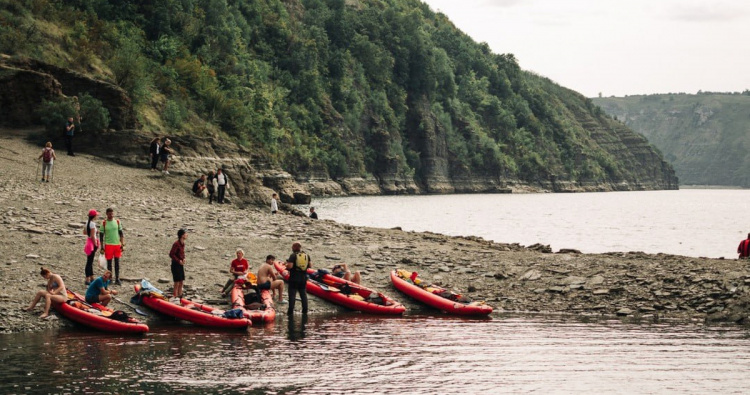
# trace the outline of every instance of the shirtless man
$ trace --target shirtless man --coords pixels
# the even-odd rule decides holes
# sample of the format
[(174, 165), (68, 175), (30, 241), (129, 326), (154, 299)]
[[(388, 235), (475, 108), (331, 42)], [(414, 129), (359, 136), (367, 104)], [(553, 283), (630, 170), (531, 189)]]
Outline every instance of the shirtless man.
[(67, 302), (67, 292), (62, 278), (57, 274), (55, 274), (45, 268), (41, 268), (40, 275), (47, 280), (46, 289), (38, 291), (30, 305), (25, 310), (30, 312), (43, 297), (45, 300), (45, 307), (40, 319), (44, 319), (48, 317), (52, 303), (58, 304)]
[(276, 290), (278, 293), (278, 303), (281, 304), (286, 303), (283, 299), (284, 285), (284, 281), (277, 278), (273, 265), (276, 258), (272, 255), (268, 255), (265, 262), (259, 269), (257, 277), (258, 279), (258, 287), (259, 291), (266, 289), (272, 291), (272, 298)]

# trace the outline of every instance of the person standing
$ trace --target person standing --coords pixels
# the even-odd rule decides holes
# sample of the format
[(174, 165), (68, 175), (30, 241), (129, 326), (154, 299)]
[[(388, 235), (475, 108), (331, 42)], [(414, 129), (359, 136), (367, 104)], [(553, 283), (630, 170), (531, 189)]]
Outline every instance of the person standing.
[(208, 191), (209, 204), (213, 204), (212, 203), (214, 199), (214, 195), (216, 190), (216, 180), (214, 171), (210, 171), (207, 178), (206, 182), (206, 186)]
[(94, 275), (93, 264), (96, 253), (100, 246), (98, 231), (96, 224), (96, 219), (99, 213), (93, 209), (88, 212), (88, 220), (84, 229), (84, 232), (87, 237), (86, 244), (84, 250), (87, 256), (85, 271), (85, 285), (88, 286), (94, 279)]
[(47, 142), (38, 159), (42, 159), (42, 175), (41, 182), (50, 182), (50, 177), (52, 173), (52, 168), (54, 161), (56, 158), (55, 152), (53, 148), (51, 142)]
[(53, 303), (57, 304), (66, 302), (68, 298), (66, 288), (61, 276), (53, 273), (46, 268), (42, 267), (39, 274), (48, 281), (44, 290), (38, 291), (31, 303), (25, 310), (30, 312), (43, 297), (45, 300), (45, 307), (43, 312), (40, 316), (40, 319), (48, 318), (50, 309)]
[(160, 152), (160, 141), (161, 141), (160, 137), (157, 137), (152, 140), (150, 145), (149, 152), (151, 162), (151, 166), (150, 170), (155, 172), (159, 160)]
[(222, 169), (220, 167), (217, 171), (215, 178), (216, 178), (217, 192), (217, 203), (222, 204), (224, 203), (224, 199), (226, 188), (227, 182), (227, 178)]
[(275, 193), (272, 194), (271, 205), (271, 212), (272, 214), (276, 214), (278, 210), (277, 194)]
[(163, 168), (163, 174), (169, 175), (170, 173), (168, 171), (170, 161), (168, 156), (172, 153), (171, 144), (171, 140), (168, 138), (166, 138), (163, 145), (162, 145), (159, 153), (161, 162), (164, 163)]
[(73, 149), (73, 139), (75, 131), (75, 123), (73, 117), (69, 117), (66, 123), (65, 128), (65, 135), (64, 133), (66, 147), (68, 152), (66, 153), (70, 156), (75, 156)]
[(184, 268), (185, 262), (185, 244), (187, 237), (187, 231), (184, 229), (180, 229), (177, 233), (178, 240), (174, 242), (170, 251), (169, 255), (171, 259), (171, 271), (174, 283), (173, 292), (173, 300), (179, 300), (181, 298), (185, 276)]
[(289, 271), (288, 290), (288, 301), (289, 305), (287, 315), (293, 315), (296, 298), (296, 294), (299, 293), (302, 306), (302, 314), (306, 316), (308, 309), (308, 305), (306, 289), (307, 279), (307, 270), (312, 267), (310, 258), (305, 252), (301, 250), (301, 243), (295, 242), (292, 246), (292, 253), (286, 262), (286, 266)]
[(107, 270), (112, 271), (112, 260), (114, 260), (115, 285), (121, 285), (119, 278), (120, 270), (120, 259), (125, 245), (124, 238), (123, 229), (119, 219), (114, 219), (114, 211), (111, 207), (106, 209), (106, 218), (102, 224), (102, 229), (100, 233), (100, 239), (107, 262)]
[(309, 212), (310, 210), (310, 215), (308, 216), (312, 219), (318, 219), (318, 216), (316, 212), (314, 207), (310, 207)]
[(99, 303), (106, 307), (112, 299), (114, 294), (115, 295), (119, 294), (117, 290), (109, 290), (108, 287), (111, 283), (112, 273), (108, 269), (104, 274), (92, 282), (87, 289), (85, 296), (86, 302), (91, 304), (95, 303)]
[(739, 253), (739, 259), (750, 259), (750, 234), (749, 232), (748, 237), (748, 238), (744, 240), (739, 244), (737, 252)]

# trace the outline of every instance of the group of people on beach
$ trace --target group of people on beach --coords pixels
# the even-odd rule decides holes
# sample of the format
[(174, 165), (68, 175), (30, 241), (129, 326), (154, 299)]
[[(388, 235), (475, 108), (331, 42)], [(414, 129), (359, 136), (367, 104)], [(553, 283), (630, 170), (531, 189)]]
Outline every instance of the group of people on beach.
[(208, 174), (201, 174), (198, 179), (194, 181), (192, 188), (193, 196), (204, 198), (208, 197), (209, 201), (209, 204), (212, 204), (215, 198), (218, 204), (224, 204), (226, 191), (229, 183), (227, 177), (222, 168), (218, 168), (215, 172), (210, 170)]
[[(86, 261), (84, 270), (86, 291), (85, 298), (87, 303), (97, 303), (107, 306), (118, 293), (116, 289), (109, 289), (111, 285), (121, 285), (120, 276), (120, 263), (125, 247), (125, 237), (122, 223), (115, 215), (114, 208), (106, 208), (106, 216), (98, 228), (97, 221), (99, 214), (95, 209), (90, 209), (83, 232), (86, 236), (84, 247)], [(285, 285), (283, 280), (276, 274), (274, 266), (277, 258), (273, 255), (267, 255), (265, 261), (257, 271), (257, 276), (250, 272), (250, 265), (245, 256), (244, 250), (239, 247), (236, 251), (236, 259), (232, 260), (229, 270), (232, 276), (221, 291), (222, 296), (226, 296), (229, 290), (236, 284), (246, 283), (257, 291), (268, 290), (279, 304), (287, 303), (283, 297)], [(292, 253), (285, 263), (290, 274), (287, 287), (288, 297), (288, 313), (293, 314), (297, 293), (302, 303), (302, 312), (307, 314), (307, 297), (306, 292), (307, 270), (313, 266), (310, 256), (302, 250), (300, 243), (293, 243)], [(47, 280), (46, 288), (37, 292), (29, 305), (24, 310), (31, 311), (43, 298), (45, 305), (41, 318), (50, 317), (50, 308), (57, 303), (65, 303), (68, 299), (68, 294), (62, 277), (43, 267), (39, 274)], [(187, 229), (178, 229), (177, 240), (173, 243), (169, 253), (171, 261), (170, 269), (173, 280), (172, 301), (178, 301), (182, 297), (185, 277), (185, 246), (188, 236)], [(352, 273), (346, 264), (334, 265), (331, 271), (333, 275), (359, 284), (362, 278), (359, 272)], [(94, 277), (94, 262), (98, 251), (100, 255), (100, 267), (106, 262), (106, 269), (100, 277)]]

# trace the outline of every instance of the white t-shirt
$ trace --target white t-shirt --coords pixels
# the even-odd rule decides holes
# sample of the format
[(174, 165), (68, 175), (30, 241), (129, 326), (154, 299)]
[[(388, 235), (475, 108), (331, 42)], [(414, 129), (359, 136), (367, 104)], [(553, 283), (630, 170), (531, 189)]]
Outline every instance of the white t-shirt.
[(278, 211), (278, 207), (277, 200), (272, 198), (271, 203), (271, 211)]
[(94, 239), (97, 240), (98, 240), (98, 232), (97, 227), (95, 221), (89, 221), (89, 224), (87, 232), (87, 236), (91, 237), (90, 236), (91, 232), (89, 231), (92, 229), (94, 229)]

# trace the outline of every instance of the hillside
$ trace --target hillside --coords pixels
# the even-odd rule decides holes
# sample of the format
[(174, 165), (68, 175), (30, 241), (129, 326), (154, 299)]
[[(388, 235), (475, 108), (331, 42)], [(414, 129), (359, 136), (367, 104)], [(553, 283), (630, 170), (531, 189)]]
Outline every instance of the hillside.
[[(244, 195), (264, 195), (263, 187), (285, 190), (281, 200), (294, 201), (297, 191), (319, 194), (495, 192), (534, 188), (556, 191), (669, 189), (678, 187), (674, 171), (644, 139), (599, 111), (591, 101), (544, 78), (521, 70), (512, 54), (492, 54), (487, 45), (474, 42), (447, 19), (417, 0), (188, 0), (164, 2), (77, 0), (63, 2), (0, 0), (0, 52), (8, 55), (0, 63), (0, 105), (12, 109), (2, 123), (13, 128), (43, 122), (55, 131), (65, 113), (65, 97), (81, 96), (81, 110), (100, 122), (88, 124), (87, 146), (93, 153), (112, 152), (112, 140), (122, 144), (114, 158), (129, 164), (142, 165), (143, 147), (154, 134), (171, 135), (182, 158), (174, 170), (192, 175), (218, 163), (232, 163), (229, 174)], [(98, 136), (98, 129), (115, 129), (121, 135)]]
[(750, 117), (750, 94), (701, 93), (697, 94), (668, 94), (603, 98), (592, 99), (595, 104), (633, 129), (647, 137), (673, 165), (682, 185), (713, 185), (750, 187)]

